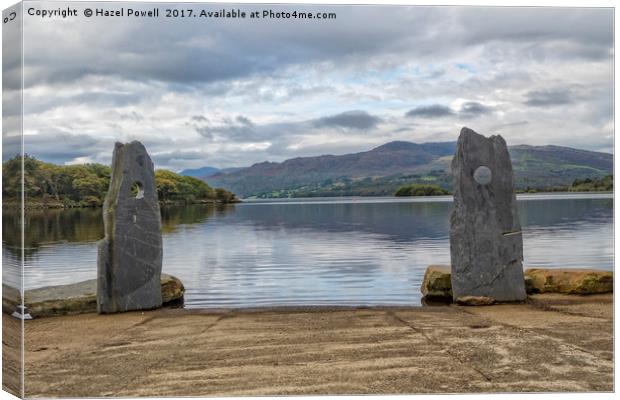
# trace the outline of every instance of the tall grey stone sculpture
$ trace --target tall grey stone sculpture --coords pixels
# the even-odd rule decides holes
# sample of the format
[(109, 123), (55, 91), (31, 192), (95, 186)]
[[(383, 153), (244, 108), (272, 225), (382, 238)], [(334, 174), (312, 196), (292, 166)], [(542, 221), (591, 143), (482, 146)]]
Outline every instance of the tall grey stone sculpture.
[(450, 243), (451, 253), (451, 274), (453, 297), (455, 301), (466, 296), (479, 296), (488, 297), (498, 301), (518, 301), (526, 299), (523, 268), (523, 251), (522, 236), (513, 188), (513, 174), (511, 162), (505, 141), (501, 136), (484, 137), (470, 129), (463, 127), (460, 133), (455, 154), (451, 166), (454, 182), (454, 208), (451, 217)]
[(153, 164), (144, 146), (138, 140), (127, 144), (116, 143), (113, 155), (111, 180), (104, 203), (103, 210), (105, 237), (99, 244), (98, 253), (97, 308), (99, 313), (108, 313), (156, 308), (162, 306), (161, 285), (162, 253), (161, 220), (155, 181)]

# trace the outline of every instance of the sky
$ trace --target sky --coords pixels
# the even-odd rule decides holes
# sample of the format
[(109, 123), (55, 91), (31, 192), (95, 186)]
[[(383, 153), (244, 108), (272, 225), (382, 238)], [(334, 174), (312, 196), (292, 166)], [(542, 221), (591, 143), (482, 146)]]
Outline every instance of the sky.
[[(208, 166), (221, 168), (246, 166), (263, 161), (280, 161), (296, 157), (364, 151), (393, 140), (421, 142), (455, 141), (462, 125), (486, 135), (501, 134), (509, 144), (559, 145), (604, 152), (613, 152), (613, 13), (612, 9), (543, 8), (280, 5), (200, 5), (209, 12), (221, 9), (336, 12), (336, 20), (190, 19), (82, 18), (86, 7), (119, 8), (113, 4), (72, 3), (80, 17), (61, 18), (24, 17), (24, 139), (26, 152), (45, 161), (63, 164), (95, 162), (110, 163), (114, 141), (141, 140), (158, 168), (178, 170)], [(4, 160), (13, 155), (19, 142), (19, 65), (17, 53), (4, 55)], [(65, 4), (40, 2), (36, 8), (62, 8)], [(150, 9), (151, 5), (137, 2), (135, 8)]]

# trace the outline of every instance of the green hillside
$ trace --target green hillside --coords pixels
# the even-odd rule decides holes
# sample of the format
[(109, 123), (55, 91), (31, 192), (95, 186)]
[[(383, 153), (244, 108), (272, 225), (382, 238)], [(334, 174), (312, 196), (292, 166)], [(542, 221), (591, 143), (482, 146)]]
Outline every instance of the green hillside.
[[(24, 178), (24, 187), (27, 207), (69, 207), (102, 206), (109, 184), (111, 171), (110, 167), (102, 164), (62, 165), (57, 165), (40, 161), (33, 157), (27, 155), (23, 158)], [(161, 204), (180, 203), (200, 203), (204, 202), (221, 203), (237, 202), (234, 194), (224, 189), (214, 189), (203, 181), (193, 177), (183, 176), (170, 171), (160, 169), (155, 171), (155, 178), (159, 200)], [(21, 194), (21, 179), (22, 159), (19, 155), (2, 164), (3, 186), (3, 205), (10, 206), (19, 206)]]
[[(290, 159), (280, 163), (264, 162), (229, 173), (220, 173), (202, 178), (210, 184), (223, 187), (245, 197), (314, 197), (337, 196), (378, 196), (393, 195), (399, 187), (409, 184), (431, 184), (451, 192), (450, 165), (456, 142), (418, 144), (407, 142), (391, 142), (366, 152), (347, 154), (339, 156), (330, 155)], [(532, 146), (521, 145), (509, 147), (515, 176), (515, 186), (518, 191), (566, 190), (576, 180), (601, 178), (613, 173), (613, 156), (609, 154), (556, 146)]]

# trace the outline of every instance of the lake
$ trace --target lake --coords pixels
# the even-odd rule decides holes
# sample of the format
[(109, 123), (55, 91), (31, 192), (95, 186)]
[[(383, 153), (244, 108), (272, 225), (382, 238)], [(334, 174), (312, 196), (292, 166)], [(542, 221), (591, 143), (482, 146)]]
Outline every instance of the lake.
[[(420, 287), (425, 269), (429, 264), (449, 264), (449, 217), (452, 206), (451, 196), (416, 198), (352, 198), (259, 200), (218, 207), (203, 205), (162, 208), (164, 257), (163, 272), (179, 277), (186, 287), (185, 306), (222, 308), (297, 305), (420, 305)], [(518, 205), (523, 231), (526, 267), (613, 269), (613, 196), (609, 194), (537, 194), (518, 196)], [(71, 283), (96, 278), (96, 241), (103, 237), (101, 209), (71, 209), (63, 210), (29, 211), (26, 218), (24, 286), (28, 288)], [(16, 213), (3, 212), (3, 281), (17, 286), (19, 258), (19, 220)]]

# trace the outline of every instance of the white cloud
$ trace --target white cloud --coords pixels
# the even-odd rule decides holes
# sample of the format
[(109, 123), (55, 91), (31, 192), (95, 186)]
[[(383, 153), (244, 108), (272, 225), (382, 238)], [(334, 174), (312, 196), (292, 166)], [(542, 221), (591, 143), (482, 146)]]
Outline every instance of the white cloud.
[[(220, 167), (242, 166), (266, 160), (277, 161), (298, 156), (359, 151), (393, 140), (430, 141), (455, 140), (461, 126), (467, 125), (483, 133), (501, 133), (510, 144), (552, 144), (611, 151), (613, 139), (613, 10), (607, 9), (435, 7), (351, 7), (299, 5), (305, 9), (336, 10), (337, 21), (309, 22), (208, 21), (156, 22), (146, 20), (102, 19), (44, 20), (27, 17), (25, 28), (25, 130), (31, 134), (26, 150), (37, 157), (59, 163), (88, 161), (109, 162), (114, 141), (143, 140), (159, 167), (178, 169), (209, 165)], [(15, 133), (19, 125), (6, 120), (5, 134)], [(51, 146), (61, 134), (66, 152)]]

